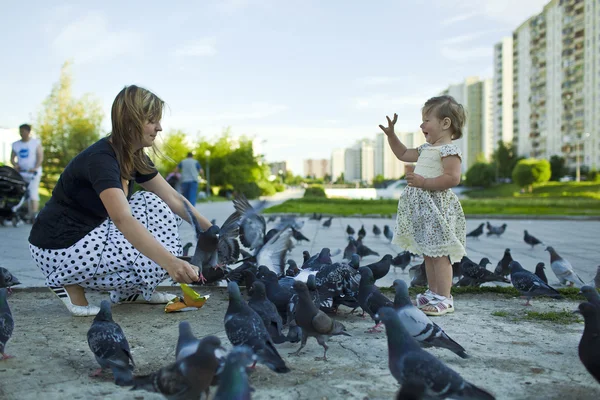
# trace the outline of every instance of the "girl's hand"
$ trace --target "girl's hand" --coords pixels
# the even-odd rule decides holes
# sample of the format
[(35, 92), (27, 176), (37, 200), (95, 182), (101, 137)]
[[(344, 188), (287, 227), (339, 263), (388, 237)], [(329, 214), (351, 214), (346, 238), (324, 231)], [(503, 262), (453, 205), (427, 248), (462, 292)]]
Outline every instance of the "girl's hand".
[(395, 134), (394, 130), (394, 126), (397, 121), (398, 117), (396, 113), (394, 115), (394, 119), (392, 120), (387, 116), (386, 116), (388, 123), (388, 127), (386, 128), (382, 125), (378, 125), (387, 136), (393, 135)]
[(408, 172), (405, 177), (409, 186), (420, 188), (423, 188), (425, 180), (423, 176), (416, 174), (413, 172)]
[(179, 283), (188, 283), (197, 282), (199, 279), (199, 268), (183, 260), (173, 257), (173, 260), (164, 268), (168, 273), (172, 279)]

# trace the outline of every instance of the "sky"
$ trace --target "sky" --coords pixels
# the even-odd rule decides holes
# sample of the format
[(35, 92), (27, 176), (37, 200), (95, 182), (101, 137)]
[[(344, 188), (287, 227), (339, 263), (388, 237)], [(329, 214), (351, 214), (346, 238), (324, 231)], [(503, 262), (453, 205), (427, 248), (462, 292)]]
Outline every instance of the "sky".
[(256, 138), (259, 150), (269, 162), (285, 160), (294, 173), (301, 174), (305, 158), (330, 158), (332, 149), (349, 147), (362, 138), (374, 138), (386, 116), (398, 113), (397, 131), (418, 131), (421, 120), (420, 109), (425, 100), (469, 76), (492, 77), (493, 46), (532, 15), (540, 12), (547, 0), (387, 0), (373, 1), (351, 0), (285, 0), (113, 1), (91, 2), (0, 0), (0, 50), (0, 128), (14, 128), (25, 122), (34, 122), (42, 103), (58, 80), (62, 63), (72, 59), (73, 91), (76, 98), (89, 93), (100, 101), (105, 113), (103, 133), (110, 131), (110, 108), (115, 96), (126, 85), (135, 84), (151, 90), (169, 104), (162, 122), (164, 132), (179, 128), (195, 139), (198, 135), (210, 140), (230, 126), (232, 133)]

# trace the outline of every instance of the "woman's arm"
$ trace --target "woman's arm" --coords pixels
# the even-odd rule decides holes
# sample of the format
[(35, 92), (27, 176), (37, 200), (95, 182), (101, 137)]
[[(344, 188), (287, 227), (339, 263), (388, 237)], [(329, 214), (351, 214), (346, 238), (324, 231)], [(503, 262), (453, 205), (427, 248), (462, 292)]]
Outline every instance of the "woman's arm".
[(200, 224), (202, 229), (206, 230), (212, 225), (210, 221), (199, 213), (197, 209), (189, 203), (187, 199), (179, 193), (158, 173), (155, 177), (148, 181), (140, 184), (144, 189), (154, 193), (160, 197), (169, 207), (173, 212), (189, 223), (192, 223), (189, 218), (184, 206), (184, 202), (187, 202), (194, 215)]
[(100, 198), (114, 224), (123, 234), (126, 239), (139, 251), (145, 256), (155, 262), (167, 271), (172, 278), (178, 282), (190, 283), (198, 281), (198, 268), (176, 257), (163, 247), (154, 237), (137, 219), (133, 217), (130, 206), (123, 191), (119, 188), (110, 188), (103, 190), (100, 194)]

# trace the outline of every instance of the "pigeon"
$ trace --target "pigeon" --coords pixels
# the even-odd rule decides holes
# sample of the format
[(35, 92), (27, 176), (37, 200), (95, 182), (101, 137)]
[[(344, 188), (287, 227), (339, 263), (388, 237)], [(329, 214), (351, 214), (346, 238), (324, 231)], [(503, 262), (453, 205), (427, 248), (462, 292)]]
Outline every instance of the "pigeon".
[(309, 242), (310, 240), (299, 231), (297, 230), (293, 227), (291, 227), (292, 233), (292, 235), (296, 241), (301, 242), (301, 241), (305, 241)]
[(357, 299), (359, 304), (363, 311), (369, 314), (376, 324), (374, 327), (370, 328), (367, 332), (371, 333), (380, 332), (378, 329), (382, 322), (375, 316), (381, 307), (393, 307), (393, 303), (384, 295), (380, 292), (378, 288), (374, 285), (375, 281), (371, 269), (367, 267), (360, 267), (359, 272), (361, 277)]
[(347, 245), (343, 252), (343, 259), (346, 260), (351, 260), (351, 258), (353, 254), (357, 254), (357, 246), (355, 241), (350, 237)]
[(490, 282), (498, 282), (511, 283), (507, 279), (492, 272), (486, 269), (485, 266), (491, 263), (487, 257), (482, 258), (479, 264), (476, 264), (465, 256), (462, 260), (460, 265), (461, 271), (463, 276), (471, 279), (471, 282), (469, 286), (479, 286), (483, 283)]
[(332, 222), (333, 217), (329, 217), (329, 219), (327, 219), (327, 220), (323, 222), (322, 226), (325, 227), (330, 227)]
[(578, 352), (580, 360), (589, 373), (600, 383), (600, 308), (588, 302), (579, 304), (578, 311), (584, 318), (585, 325), (583, 334), (578, 347)]
[(353, 235), (355, 234), (355, 230), (349, 225), (347, 225), (346, 232), (349, 235)]
[(14, 329), (14, 321), (12, 317), (12, 314), (7, 301), (8, 292), (8, 288), (0, 288), (0, 355), (2, 356), (1, 360), (9, 359), (15, 357), (5, 353), (5, 348), (8, 341), (11, 337)]
[(392, 264), (394, 267), (398, 267), (402, 269), (402, 271), (404, 271), (411, 261), (411, 253), (407, 251), (400, 252), (397, 256), (392, 259)]
[(381, 230), (378, 226), (374, 224), (373, 227), (372, 231), (375, 236), (377, 236), (381, 235), (382, 231)]
[(286, 270), (285, 275), (288, 276), (293, 277), (297, 276), (300, 271), (296, 263), (293, 259), (288, 259), (286, 263), (287, 263), (288, 267)]
[(532, 250), (535, 246), (536, 245), (540, 244), (545, 245), (540, 240), (533, 236), (529, 234), (527, 230), (524, 230), (524, 242), (530, 245)]
[(360, 279), (360, 275), (356, 269), (348, 264), (342, 262), (322, 266), (315, 275), (317, 285), (321, 302), (321, 310), (328, 312), (335, 313), (340, 304), (354, 309), (360, 306), (355, 298), (358, 294)]
[(485, 225), (484, 223), (481, 223), (477, 228), (467, 234), (466, 237), (471, 237), (478, 238), (482, 235), (484, 231), (483, 229)]
[(561, 284), (566, 284), (564, 283), (569, 282), (569, 286), (578, 285), (583, 285), (585, 284), (581, 278), (575, 273), (572, 266), (569, 261), (564, 259), (555, 251), (553, 247), (550, 246), (545, 249), (550, 253), (550, 259), (551, 267), (553, 271), (559, 280)]
[(428, 287), (427, 275), (426, 271), (425, 262), (421, 262), (423, 263), (414, 266), (409, 269), (409, 276), (412, 278), (410, 286), (413, 287)]
[(9, 295), (12, 291), (11, 287), (17, 285), (21, 284), (21, 282), (13, 275), (6, 268), (0, 267), (0, 288), (7, 288), (8, 290)]
[(586, 285), (581, 288), (580, 293), (581, 294), (585, 297), (587, 301), (600, 309), (600, 295), (596, 289), (590, 286)]
[(266, 222), (268, 223), (273, 222), (275, 222), (277, 218), (277, 217), (272, 215), (270, 216), (269, 216)]
[(227, 336), (229, 340), (234, 346), (246, 345), (250, 346), (256, 355), (258, 360), (263, 363), (272, 370), (279, 373), (286, 373), (290, 371), (277, 351), (261, 318), (257, 313), (244, 302), (241, 296), (238, 285), (234, 282), (228, 282), (229, 304), (224, 319), (224, 323)]
[(358, 236), (360, 240), (361, 239), (365, 237), (366, 235), (366, 231), (364, 227), (364, 225), (362, 225), (358, 232)]
[(394, 307), (403, 325), (411, 336), (424, 348), (433, 347), (444, 348), (453, 352), (462, 358), (470, 358), (464, 348), (448, 336), (438, 325), (433, 322), (419, 309), (413, 305), (409, 296), (407, 284), (402, 280), (397, 279), (392, 283), (395, 290)]
[(594, 279), (594, 283), (596, 288), (600, 288), (600, 264), (597, 268), (597, 272)]
[(135, 377), (132, 390), (144, 390), (163, 394), (168, 399), (186, 400), (199, 399), (204, 393), (208, 399), (210, 386), (214, 379), (220, 365), (217, 355), (222, 350), (220, 338), (213, 336), (205, 336), (199, 343), (195, 352), (149, 375)]
[(441, 399), (445, 398), (464, 399), (493, 400), (494, 398), (491, 394), (464, 380), (461, 376), (431, 354), (422, 349), (416, 340), (408, 333), (396, 311), (389, 307), (384, 307), (379, 310), (379, 317), (385, 325), (387, 335), (389, 367), (392, 374), (399, 384), (403, 385), (407, 384), (425, 387), (425, 398), (436, 398)]
[(179, 334), (177, 343), (176, 348), (176, 360), (179, 361), (188, 356), (194, 354), (197, 350), (200, 340), (194, 336), (191, 330), (191, 327), (188, 321), (181, 321), (179, 324)]
[(128, 342), (122, 329), (113, 319), (109, 301), (103, 299), (100, 309), (87, 333), (87, 338), (89, 346), (101, 368), (90, 375), (93, 376), (98, 376), (105, 368), (111, 368), (113, 375), (116, 384), (122, 386), (130, 386), (133, 382), (133, 375), (132, 371), (135, 366), (130, 350)]
[(395, 400), (422, 400), (425, 392), (425, 384), (419, 384), (408, 382), (409, 383), (404, 383), (401, 387), (400, 391), (396, 394)]
[(246, 366), (255, 361), (255, 357), (250, 346), (235, 346), (229, 353), (226, 358), (224, 369), (220, 375), (220, 382), (213, 400), (250, 400), (252, 390), (249, 384), (246, 370)]
[(393, 235), (394, 235), (391, 229), (388, 225), (386, 225), (384, 226), (384, 230), (383, 232), (385, 237), (390, 241), (393, 239)]
[(277, 277), (273, 272), (269, 271), (262, 279), (263, 284), (266, 289), (266, 293), (268, 300), (274, 304), (283, 321), (287, 320), (287, 310), (293, 294), (292, 290), (283, 286), (281, 286)]
[(532, 297), (543, 296), (548, 296), (559, 300), (561, 297), (558, 291), (551, 287), (534, 274), (526, 270), (516, 261), (512, 261), (509, 265), (510, 271), (511, 281), (513, 285), (520, 293), (528, 299), (524, 306), (530, 306), (530, 301)]
[(503, 257), (498, 263), (494, 271), (495, 274), (500, 275), (504, 277), (508, 276), (510, 273), (509, 265), (513, 260), (510, 251), (512, 251), (508, 248), (506, 248)]
[(505, 231), (507, 226), (506, 222), (500, 226), (492, 226), (488, 221), (487, 226), (488, 230), (487, 232), (487, 236), (494, 235), (498, 237), (500, 237)]
[(182, 253), (183, 256), (186, 257), (188, 256), (189, 250), (193, 245), (193, 243), (192, 242), (188, 242), (183, 246)]
[(239, 256), (239, 245), (235, 239), (239, 234), (238, 225), (241, 215), (236, 212), (230, 215), (220, 229), (217, 225), (211, 225), (207, 230), (203, 230), (194, 215), (188, 203), (184, 201), (185, 209), (194, 229), (197, 242), (195, 250), (190, 262), (193, 265), (199, 267), (199, 277), (201, 282), (207, 282), (203, 274), (204, 267), (210, 267), (214, 268), (221, 267), (226, 263), (234, 262)]
[(282, 334), (283, 324), (282, 320), (275, 305), (266, 297), (266, 291), (264, 283), (256, 280), (253, 284), (251, 297), (248, 301), (248, 305), (260, 316), (273, 342), (276, 344), (284, 343), (286, 340), (285, 336)]
[(547, 284), (548, 284), (548, 280), (546, 276), (544, 271), (545, 269), (545, 265), (543, 262), (539, 262), (536, 266), (535, 269), (535, 275), (537, 276), (543, 281)]
[(298, 296), (298, 303), (296, 309), (296, 323), (302, 330), (302, 340), (300, 348), (295, 352), (289, 354), (298, 356), (306, 344), (309, 336), (315, 337), (317, 341), (324, 349), (324, 354), (322, 358), (314, 358), (317, 360), (327, 361), (326, 355), (328, 347), (326, 341), (329, 336), (338, 335), (350, 336), (346, 331), (345, 326), (341, 323), (332, 319), (314, 305), (309, 293), (307, 285), (303, 282), (297, 280), (294, 284), (294, 289)]
[(357, 240), (359, 241), (355, 241), (356, 248), (356, 252), (360, 257), (361, 259), (367, 256), (373, 255), (378, 256), (380, 256), (380, 254), (374, 251), (368, 247), (364, 245), (363, 245), (361, 240)]
[(264, 239), (266, 231), (266, 223), (264, 217), (257, 212), (257, 210), (252, 207), (244, 195), (234, 197), (233, 202), (235, 210), (242, 216), (239, 222), (239, 234), (240, 240), (243, 245), (251, 250), (259, 249), (265, 243)]
[(387, 254), (379, 261), (365, 266), (372, 270), (375, 281), (384, 277), (387, 275), (390, 269), (392, 260), (392, 256), (389, 254)]

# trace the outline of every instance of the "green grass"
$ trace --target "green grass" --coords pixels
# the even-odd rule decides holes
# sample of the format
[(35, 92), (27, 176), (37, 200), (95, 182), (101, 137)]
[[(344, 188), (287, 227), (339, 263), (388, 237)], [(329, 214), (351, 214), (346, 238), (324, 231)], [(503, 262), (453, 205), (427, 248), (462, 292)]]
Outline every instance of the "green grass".
[(533, 192), (521, 194), (519, 188), (516, 184), (504, 184), (481, 190), (472, 190), (465, 193), (470, 199), (495, 198), (510, 198), (512, 197), (521, 199), (526, 198), (572, 198), (593, 199), (600, 200), (600, 182), (548, 182), (533, 187)]
[(524, 321), (537, 322), (541, 321), (546, 322), (551, 322), (555, 324), (568, 325), (568, 324), (579, 323), (582, 319), (576, 314), (567, 310), (563, 310), (561, 311), (538, 312), (534, 311), (524, 311), (512, 313), (505, 311), (495, 311), (490, 314), (493, 316), (510, 319), (514, 322)]
[(503, 317), (507, 317), (511, 314), (506, 311), (495, 311), (491, 313), (492, 316)]

